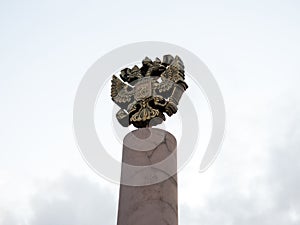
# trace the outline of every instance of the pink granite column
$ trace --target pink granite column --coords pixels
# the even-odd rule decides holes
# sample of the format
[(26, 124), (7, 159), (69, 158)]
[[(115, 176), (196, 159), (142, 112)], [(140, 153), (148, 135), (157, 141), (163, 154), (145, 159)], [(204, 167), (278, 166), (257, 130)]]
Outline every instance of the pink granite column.
[[(133, 174), (126, 166), (122, 165), (121, 180), (123, 184), (120, 185), (119, 205), (117, 225), (178, 225), (177, 186), (177, 174), (170, 176), (166, 176), (169, 172), (176, 171), (177, 165), (176, 144), (176, 140), (174, 136), (168, 132), (160, 129), (152, 128), (141, 128), (130, 133), (124, 138), (123, 153), (123, 163), (136, 166), (146, 166), (151, 169), (152, 173), (144, 173), (142, 169), (141, 171)], [(150, 168), (150, 167), (160, 162), (165, 162), (164, 169)], [(133, 182), (139, 183), (143, 182), (148, 184), (155, 183), (150, 185), (138, 186), (123, 185)], [(167, 179), (161, 182), (163, 174)]]

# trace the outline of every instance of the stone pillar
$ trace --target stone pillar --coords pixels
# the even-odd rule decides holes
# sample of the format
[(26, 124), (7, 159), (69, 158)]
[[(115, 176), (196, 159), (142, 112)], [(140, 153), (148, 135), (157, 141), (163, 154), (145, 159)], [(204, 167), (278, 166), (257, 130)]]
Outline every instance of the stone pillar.
[[(120, 187), (118, 216), (117, 225), (178, 225), (178, 219), (177, 174), (172, 174), (172, 176), (167, 176), (177, 169), (176, 138), (168, 132), (157, 128), (141, 128), (130, 133), (124, 138), (123, 145), (123, 150), (121, 179), (122, 183)], [(124, 163), (131, 165), (138, 166), (139, 170), (132, 172)], [(145, 183), (143, 186), (136, 186), (126, 185), (136, 183), (136, 184)], [(156, 166), (158, 162), (163, 162), (163, 166)], [(143, 170), (143, 166), (148, 169)]]

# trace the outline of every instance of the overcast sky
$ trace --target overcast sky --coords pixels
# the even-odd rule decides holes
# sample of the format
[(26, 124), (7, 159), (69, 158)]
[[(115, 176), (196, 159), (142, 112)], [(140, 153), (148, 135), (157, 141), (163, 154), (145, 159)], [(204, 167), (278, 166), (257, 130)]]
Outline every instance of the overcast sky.
[[(179, 45), (193, 52), (208, 66), (218, 83), (224, 96), (227, 114), (227, 130), (221, 153), (213, 165), (204, 173), (198, 172), (210, 128), (209, 108), (199, 90), (188, 89), (189, 93), (198, 93), (199, 123), (202, 134), (199, 143), (199, 149), (190, 162), (179, 174), (179, 203), (180, 224), (193, 225), (253, 225), (285, 225), (300, 224), (300, 127), (300, 93), (299, 89), (300, 77), (299, 61), (300, 57), (300, 4), (297, 0), (207, 1), (88, 1), (29, 0), (25, 1), (0, 1), (0, 103), (0, 225), (105, 225), (116, 224), (118, 186), (98, 176), (87, 166), (78, 149), (73, 135), (72, 112), (76, 90), (87, 69), (99, 58), (111, 50), (128, 43), (148, 40), (163, 41)], [(107, 129), (97, 123), (97, 131)], [(169, 118), (168, 123), (176, 123), (177, 119)], [(120, 152), (112, 150), (116, 157), (120, 157), (121, 145)], [(180, 133), (173, 131), (180, 140)]]

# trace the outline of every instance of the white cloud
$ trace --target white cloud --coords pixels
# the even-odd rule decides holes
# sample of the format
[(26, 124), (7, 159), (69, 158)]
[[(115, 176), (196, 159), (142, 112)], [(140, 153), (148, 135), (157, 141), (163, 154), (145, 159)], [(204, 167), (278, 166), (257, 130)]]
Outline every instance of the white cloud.
[[(115, 224), (117, 206), (115, 197), (109, 189), (102, 187), (97, 183), (82, 176), (77, 176), (66, 174), (59, 179), (53, 182), (44, 183), (43, 188), (40, 188), (31, 198), (31, 217), (27, 218), (27, 222), (25, 221), (21, 224), (40, 225), (64, 225), (68, 224), (77, 225)], [(7, 218), (3, 225), (19, 225), (15, 221), (11, 220), (15, 218), (7, 216)]]
[[(116, 200), (117, 190), (96, 175), (92, 175), (76, 148), (72, 128), (72, 106), (77, 87), (85, 71), (99, 57), (106, 52), (123, 44), (143, 40), (160, 40), (182, 45), (198, 55), (212, 71), (221, 87), (227, 107), (228, 127), (223, 149), (215, 164), (204, 174), (198, 174), (200, 158), (200, 152), (180, 175), (179, 197), (181, 204), (181, 224), (225, 225), (230, 224), (288, 225), (299, 224), (300, 213), (299, 180), (299, 107), (299, 60), (300, 56), (299, 3), (295, 1), (198, 1), (153, 1), (145, 6), (139, 1), (123, 2), (95, 1), (80, 2), (68, 1), (2, 1), (0, 9), (1, 42), (0, 93), (1, 108), (0, 113), (1, 135), (0, 152), (0, 225), (71, 225), (115, 224), (117, 205)], [(202, 131), (207, 132), (205, 124), (200, 123)], [(76, 175), (64, 175), (64, 170)]]

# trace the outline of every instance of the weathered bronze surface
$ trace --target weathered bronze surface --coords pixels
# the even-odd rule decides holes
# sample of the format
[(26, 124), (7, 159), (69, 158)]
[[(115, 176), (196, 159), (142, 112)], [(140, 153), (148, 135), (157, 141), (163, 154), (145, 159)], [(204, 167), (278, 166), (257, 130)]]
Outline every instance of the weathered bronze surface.
[(112, 78), (111, 93), (112, 100), (121, 108), (117, 113), (116, 116), (121, 125), (128, 126), (131, 124), (138, 128), (155, 126), (165, 121), (165, 113), (169, 116), (171, 116), (177, 112), (177, 107), (180, 99), (183, 93), (188, 87), (185, 82), (184, 65), (182, 61), (178, 56), (174, 57), (170, 55), (164, 55), (162, 61), (158, 58), (153, 61), (147, 57), (142, 61), (142, 65), (140, 68), (136, 65), (132, 68), (126, 68), (122, 70), (120, 74), (121, 80), (114, 74)]

